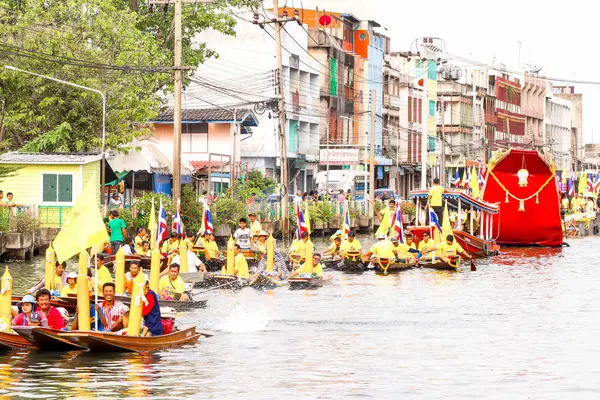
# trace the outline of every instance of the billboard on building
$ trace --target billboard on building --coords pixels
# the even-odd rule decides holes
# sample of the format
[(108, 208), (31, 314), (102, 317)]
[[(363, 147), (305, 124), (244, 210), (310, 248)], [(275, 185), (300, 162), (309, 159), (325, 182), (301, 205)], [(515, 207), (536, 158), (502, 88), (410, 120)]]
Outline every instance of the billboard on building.
[(360, 164), (359, 157), (359, 149), (320, 149), (320, 158), (319, 165), (356, 165)]

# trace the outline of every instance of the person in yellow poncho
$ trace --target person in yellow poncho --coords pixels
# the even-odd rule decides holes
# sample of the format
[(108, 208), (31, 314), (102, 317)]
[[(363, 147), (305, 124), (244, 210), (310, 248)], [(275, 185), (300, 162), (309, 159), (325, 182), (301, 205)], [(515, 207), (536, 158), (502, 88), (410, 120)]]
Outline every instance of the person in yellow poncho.
[(314, 253), (313, 256), (312, 274), (309, 276), (307, 271), (309, 267), (305, 264), (304, 264), (293, 272), (288, 278), (292, 278), (297, 276), (301, 277), (323, 279), (323, 267), (321, 263), (320, 264), (321, 259), (321, 255), (318, 253)]
[(341, 238), (340, 236), (337, 236), (334, 240), (332, 244), (323, 252), (323, 256), (324, 255), (330, 254), (334, 259), (339, 257), (340, 252), (342, 243)]
[(429, 250), (435, 248), (435, 244), (434, 241), (430, 239), (430, 235), (429, 232), (423, 232), (422, 236), (422, 240), (419, 242), (418, 249), (419, 253), (421, 253), (421, 258), (420, 256), (419, 260), (429, 260), (433, 259), (431, 254), (425, 255), (425, 253), (429, 253)]
[(348, 233), (348, 239), (342, 243), (340, 251), (340, 257), (345, 258), (348, 252), (361, 252), (362, 250), (361, 244), (359, 240), (355, 238), (356, 234), (353, 230)]
[(169, 239), (165, 240), (162, 245), (161, 250), (161, 254), (162, 252), (164, 256), (170, 257), (171, 256), (178, 250), (179, 246), (179, 242), (178, 237), (176, 232), (171, 232)]
[(385, 259), (394, 260), (395, 256), (392, 243), (386, 239), (386, 235), (382, 233), (376, 235), (378, 242), (375, 243), (366, 254), (363, 255), (363, 260), (376, 259)]
[[(235, 248), (234, 271), (234, 275), (243, 279), (249, 279), (250, 276), (247, 261), (242, 251), (240, 246), (236, 244), (234, 250)], [(225, 275), (227, 274), (226, 265), (222, 267), (222, 274)]]
[(471, 257), (454, 239), (454, 235), (448, 235), (445, 242), (443, 242), (432, 248), (428, 249), (425, 253), (426, 254), (433, 251), (440, 250), (440, 256), (441, 261), (446, 262), (455, 262), (459, 255), (470, 259)]
[(397, 249), (395, 253), (400, 262), (405, 263), (414, 263), (416, 260), (416, 255), (418, 251), (414, 242), (411, 234), (407, 234), (405, 238), (407, 243), (399, 243), (398, 239), (392, 239), (392, 243), (396, 245), (396, 249)]
[(303, 232), (301, 236), (301, 240), (299, 240), (292, 244), (290, 251), (289, 257), (291, 261), (295, 263), (302, 263), (306, 253), (306, 244), (309, 240), (309, 236), (307, 232)]
[(76, 295), (77, 293), (77, 273), (73, 272), (72, 272), (67, 275), (67, 285), (63, 287), (62, 288), (60, 292), (60, 297), (69, 297), (69, 295)]
[(259, 253), (266, 254), (267, 250), (267, 240), (268, 236), (269, 236), (267, 232), (261, 230), (256, 234), (254, 235), (253, 240), (253, 249), (259, 252)]
[[(98, 253), (97, 258), (97, 262), (96, 266), (97, 270), (98, 287), (98, 291), (102, 293), (104, 283), (112, 282), (112, 277), (109, 270), (104, 264), (104, 256)], [(92, 282), (94, 282), (95, 277), (92, 277)]]

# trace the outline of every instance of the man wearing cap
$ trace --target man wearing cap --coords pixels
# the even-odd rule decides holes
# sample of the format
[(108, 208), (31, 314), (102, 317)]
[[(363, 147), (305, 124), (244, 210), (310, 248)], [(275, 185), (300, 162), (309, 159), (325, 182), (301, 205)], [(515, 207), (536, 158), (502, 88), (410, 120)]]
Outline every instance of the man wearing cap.
[[(58, 292), (58, 295), (62, 288), (67, 285), (67, 275), (65, 272), (66, 262), (59, 263), (57, 260), (56, 264), (54, 276), (54, 281), (52, 287), (52, 291)], [(43, 278), (38, 284), (29, 289), (26, 293), (31, 294), (36, 292), (45, 286), (45, 278)]]
[(309, 277), (306, 270), (309, 268), (304, 264), (299, 268), (294, 271), (290, 276), (291, 279), (296, 276), (312, 278), (321, 279), (323, 278), (323, 267), (321, 263), (320, 264), (321, 259), (321, 255), (318, 253), (313, 254), (312, 267), (312, 273)]
[(38, 306), (35, 311), (41, 314), (43, 318), (47, 319), (48, 327), (59, 330), (65, 327), (65, 323), (63, 318), (60, 312), (54, 307), (50, 305), (51, 292), (45, 288), (38, 291), (36, 295), (36, 299)]
[(359, 240), (355, 238), (356, 234), (353, 230), (348, 233), (348, 239), (342, 243), (340, 254), (342, 258), (346, 257), (347, 252), (361, 252), (362, 250), (361, 244), (360, 244)]
[(144, 294), (146, 298), (146, 302), (144, 303), (142, 313), (144, 324), (148, 329), (150, 336), (159, 336), (163, 334), (163, 326), (161, 320), (161, 315), (159, 301), (159, 296), (149, 288), (149, 279), (146, 277), (144, 289)]
[(256, 215), (253, 211), (249, 214), (250, 224), (250, 229), (253, 237), (256, 236), (261, 232), (262, 228), (261, 224), (257, 219)]
[(386, 240), (386, 235), (382, 233), (378, 233), (376, 237), (378, 241), (371, 248), (362, 258), (366, 260), (373, 258), (380, 259), (382, 258), (391, 260), (395, 258), (395, 255), (393, 251), (392, 245), (390, 241)]
[(12, 322), (12, 326), (29, 326), (29, 320), (34, 309), (36, 304), (35, 298), (31, 295), (25, 295), (17, 306), (21, 308), (22, 312), (15, 316)]
[(107, 331), (117, 331), (122, 329), (122, 315), (130, 308), (121, 302), (114, 299), (115, 293), (115, 284), (112, 282), (105, 282), (102, 289), (104, 300), (100, 305), (101, 307), (101, 312), (97, 313), (100, 315), (100, 320)]
[(70, 272), (67, 276), (67, 285), (62, 288), (60, 293), (60, 297), (67, 297), (70, 295), (76, 295), (77, 293), (77, 273), (73, 272)]

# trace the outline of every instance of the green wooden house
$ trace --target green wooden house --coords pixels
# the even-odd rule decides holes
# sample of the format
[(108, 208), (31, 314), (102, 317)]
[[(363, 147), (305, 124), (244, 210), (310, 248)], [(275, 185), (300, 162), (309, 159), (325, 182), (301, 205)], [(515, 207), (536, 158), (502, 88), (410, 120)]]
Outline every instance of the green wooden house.
[(2, 202), (6, 200), (7, 193), (12, 192), (14, 196), (13, 201), (33, 211), (38, 215), (42, 226), (53, 227), (60, 227), (68, 217), (76, 199), (81, 193), (85, 184), (91, 179), (95, 183), (98, 199), (100, 199), (101, 165), (101, 154), (45, 153), (27, 153), (11, 152), (0, 155), (0, 164), (14, 166), (19, 168), (14, 175), (3, 179), (0, 183), (0, 189), (5, 193)]

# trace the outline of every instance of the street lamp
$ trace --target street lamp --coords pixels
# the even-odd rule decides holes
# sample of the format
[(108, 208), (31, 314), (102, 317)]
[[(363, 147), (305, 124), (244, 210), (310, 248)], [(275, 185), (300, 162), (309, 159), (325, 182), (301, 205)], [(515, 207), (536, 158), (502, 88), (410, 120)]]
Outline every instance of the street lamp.
[(11, 66), (5, 64), (4, 68), (50, 80), (96, 93), (100, 95), (102, 99), (102, 105), (103, 109), (102, 118), (102, 143), (101, 148), (102, 155), (101, 178), (101, 184), (100, 193), (103, 205), (105, 203), (104, 198), (105, 172), (105, 165), (106, 161), (105, 152), (106, 120), (106, 99), (104, 93), (98, 90), (70, 82), (47, 76), (24, 70)]

